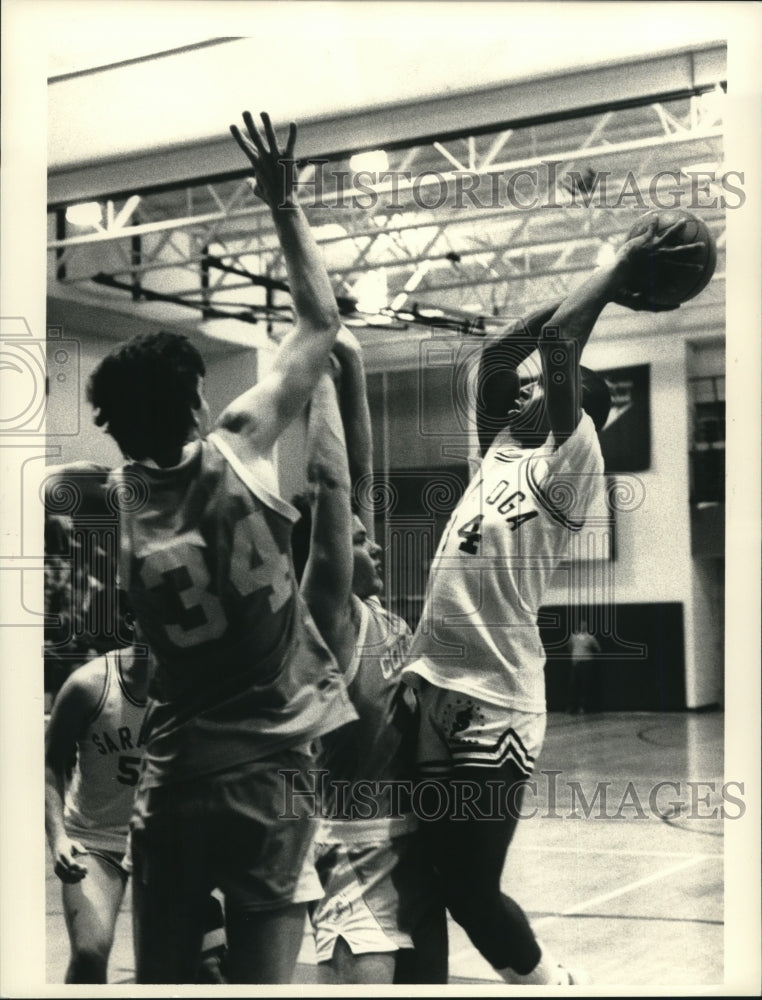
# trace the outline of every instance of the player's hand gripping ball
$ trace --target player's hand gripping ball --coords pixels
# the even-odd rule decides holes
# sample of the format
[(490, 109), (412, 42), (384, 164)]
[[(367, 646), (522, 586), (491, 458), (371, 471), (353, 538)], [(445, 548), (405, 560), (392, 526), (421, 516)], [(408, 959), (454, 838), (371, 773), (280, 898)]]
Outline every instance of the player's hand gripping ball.
[(649, 244), (632, 262), (631, 272), (621, 298), (621, 303), (636, 308), (656, 311), (674, 308), (698, 295), (710, 281), (716, 267), (716, 243), (706, 224), (698, 217), (684, 209), (647, 212), (636, 221), (628, 233), (626, 242), (648, 231), (651, 224), (656, 223)]

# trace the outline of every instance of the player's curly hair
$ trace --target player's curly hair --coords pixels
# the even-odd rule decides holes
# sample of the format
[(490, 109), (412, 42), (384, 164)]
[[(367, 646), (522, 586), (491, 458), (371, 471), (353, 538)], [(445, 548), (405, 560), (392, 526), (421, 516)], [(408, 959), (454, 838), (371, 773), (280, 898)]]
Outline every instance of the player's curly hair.
[(198, 377), (205, 375), (205, 365), (199, 352), (184, 335), (161, 331), (135, 337), (103, 359), (88, 379), (87, 398), (95, 410), (94, 419), (97, 426), (104, 426), (116, 442), (123, 454), (135, 460), (153, 458), (161, 463), (162, 458), (175, 453), (187, 440), (194, 423), (193, 411), (202, 406), (198, 391)]

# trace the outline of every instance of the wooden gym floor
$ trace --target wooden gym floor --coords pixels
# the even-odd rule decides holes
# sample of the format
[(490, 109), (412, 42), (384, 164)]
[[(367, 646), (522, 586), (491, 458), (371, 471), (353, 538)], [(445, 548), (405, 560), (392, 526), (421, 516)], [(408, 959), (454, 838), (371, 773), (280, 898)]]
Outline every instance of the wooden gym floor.
[[(641, 987), (690, 994), (692, 987), (711, 991), (723, 984), (723, 822), (719, 816), (722, 784), (735, 775), (723, 776), (723, 713), (606, 713), (577, 716), (550, 714), (547, 735), (538, 767), (536, 791), (525, 797), (523, 814), (503, 875), (503, 888), (523, 906), (543, 943), (561, 959), (588, 971), (595, 987)], [(67, 962), (68, 944), (61, 909), (59, 887), (48, 860), (46, 875), (47, 983), (62, 983)], [(473, 948), (460, 928), (450, 921), (450, 984), (500, 984), (498, 977)], [(120, 918), (110, 966), (110, 983), (134, 983), (128, 892)], [(316, 983), (312, 942), (306, 933), (297, 971), (298, 983)], [(727, 800), (727, 817), (736, 817), (740, 807)], [(682, 802), (682, 816), (669, 804)]]

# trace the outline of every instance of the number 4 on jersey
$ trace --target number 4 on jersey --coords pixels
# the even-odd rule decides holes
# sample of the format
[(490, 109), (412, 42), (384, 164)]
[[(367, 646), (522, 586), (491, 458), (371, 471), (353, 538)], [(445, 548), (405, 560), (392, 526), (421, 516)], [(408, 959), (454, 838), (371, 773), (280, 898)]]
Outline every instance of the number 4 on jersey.
[(459, 550), (471, 554), (477, 554), (478, 546), (482, 538), (480, 530), (483, 519), (483, 515), (480, 514), (469, 521), (458, 530), (457, 535), (465, 540), (459, 545)]

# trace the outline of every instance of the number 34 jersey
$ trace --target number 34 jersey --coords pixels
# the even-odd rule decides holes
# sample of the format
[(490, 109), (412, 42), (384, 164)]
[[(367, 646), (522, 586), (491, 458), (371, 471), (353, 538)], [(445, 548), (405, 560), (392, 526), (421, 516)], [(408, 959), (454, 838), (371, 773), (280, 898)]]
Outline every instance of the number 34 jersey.
[(414, 687), (420, 677), (440, 687), (456, 690), (504, 707), (531, 712), (545, 711), (544, 652), (536, 619), (550, 580), (560, 561), (571, 556), (570, 540), (581, 533), (593, 502), (603, 491), (603, 461), (593, 421), (584, 412), (574, 433), (556, 448), (551, 435), (539, 449), (521, 449), (506, 431), (498, 435), (450, 519), (433, 562), (422, 616), (413, 638), (404, 679)]
[(165, 469), (133, 463), (111, 475), (122, 488), (120, 535), (120, 585), (128, 593), (141, 636), (149, 645), (154, 663), (149, 689), (150, 702), (146, 722), (146, 786), (227, 770), (301, 744), (356, 717), (334, 659), (320, 637), (297, 590), (290, 555), (291, 526), (298, 514), (240, 461), (220, 434), (186, 447), (181, 464)]

